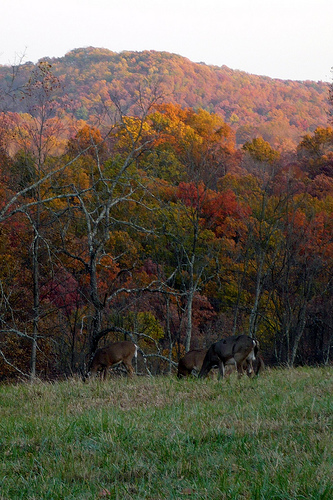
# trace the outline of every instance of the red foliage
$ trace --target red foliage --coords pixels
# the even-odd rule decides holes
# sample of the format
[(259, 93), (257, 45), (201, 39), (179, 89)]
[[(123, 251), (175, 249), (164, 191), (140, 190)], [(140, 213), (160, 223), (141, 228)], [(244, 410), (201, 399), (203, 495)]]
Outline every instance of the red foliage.
[(59, 268), (56, 273), (54, 278), (41, 288), (41, 299), (48, 301), (54, 305), (57, 308), (64, 311), (66, 315), (70, 315), (77, 307), (83, 304), (82, 298), (79, 292), (79, 285), (75, 278), (63, 268)]
[(202, 182), (198, 184), (181, 182), (179, 185), (176, 192), (176, 196), (188, 207), (197, 211), (200, 219), (203, 226), (210, 229), (215, 230), (224, 223), (227, 217), (231, 216), (239, 218), (241, 213), (240, 207), (235, 194), (230, 190), (222, 192), (218, 192), (207, 189)]

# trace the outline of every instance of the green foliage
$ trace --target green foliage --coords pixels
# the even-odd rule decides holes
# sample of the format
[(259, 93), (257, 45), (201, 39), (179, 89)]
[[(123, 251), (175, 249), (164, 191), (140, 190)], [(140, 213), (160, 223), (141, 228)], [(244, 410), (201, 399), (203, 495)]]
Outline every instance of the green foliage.
[(164, 180), (172, 184), (177, 184), (186, 178), (186, 173), (184, 165), (181, 163), (176, 154), (169, 144), (165, 144), (157, 147), (152, 151), (149, 152), (144, 160), (140, 162), (140, 166), (146, 170), (148, 176), (149, 176)]
[(10, 174), (15, 187), (17, 190), (23, 189), (37, 180), (36, 161), (32, 155), (29, 151), (20, 150), (16, 153), (10, 170)]
[(249, 153), (250, 156), (255, 160), (259, 162), (266, 162), (271, 164), (279, 159), (280, 154), (272, 148), (268, 142), (264, 141), (262, 137), (254, 138), (251, 142), (246, 142), (242, 147), (243, 150)]
[[(129, 313), (124, 319), (124, 325), (130, 330), (138, 332), (154, 340), (161, 340), (164, 336), (164, 331), (160, 323), (156, 318), (152, 312), (146, 311), (141, 312)], [(149, 338), (147, 342), (149, 345)]]

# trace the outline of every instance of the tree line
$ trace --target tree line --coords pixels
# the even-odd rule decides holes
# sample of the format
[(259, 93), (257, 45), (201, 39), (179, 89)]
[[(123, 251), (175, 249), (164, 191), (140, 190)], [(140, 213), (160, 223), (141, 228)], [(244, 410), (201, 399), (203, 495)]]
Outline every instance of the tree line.
[[(280, 153), (259, 135), (237, 148), (234, 131), (216, 114), (168, 103), (158, 87), (148, 84), (137, 89), (129, 115), (119, 93), (111, 94), (104, 107), (99, 109), (92, 124), (63, 112), (69, 102), (59, 102), (58, 89), (61, 84), (48, 62), (41, 62), (32, 70), (29, 80), (19, 87), (8, 84), (2, 107), (0, 127), (0, 246), (0, 379), (45, 377), (50, 378), (82, 372), (95, 348), (110, 341), (130, 339), (139, 345), (144, 370), (150, 373), (169, 373), (181, 355), (191, 348), (205, 347), (225, 335), (244, 333), (259, 339), (265, 362), (288, 364), (329, 363), (332, 358), (333, 323), (331, 318), (333, 262), (333, 129), (319, 126), (315, 132), (304, 136), (293, 153)], [(5, 108), (9, 100), (20, 100), (21, 113)]]

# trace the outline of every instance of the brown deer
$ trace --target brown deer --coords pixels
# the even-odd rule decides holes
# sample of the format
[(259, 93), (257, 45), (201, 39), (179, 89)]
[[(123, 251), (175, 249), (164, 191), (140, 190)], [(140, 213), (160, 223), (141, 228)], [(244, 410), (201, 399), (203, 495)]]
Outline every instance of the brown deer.
[(180, 378), (189, 376), (193, 370), (200, 371), (202, 364), (207, 352), (207, 349), (194, 349), (189, 351), (179, 360), (178, 364), (178, 368), (177, 377)]
[(133, 377), (134, 371), (132, 364), (132, 359), (137, 356), (137, 345), (130, 341), (121, 341), (109, 345), (105, 347), (97, 349), (90, 363), (87, 373), (91, 376), (96, 376), (98, 371), (102, 371), (102, 378), (105, 380), (108, 369), (121, 363), (125, 366), (129, 376)]
[[(261, 355), (260, 354), (256, 354), (256, 356), (254, 360), (250, 360), (246, 359), (243, 363), (243, 369), (249, 377), (254, 376), (252, 375), (258, 376), (260, 371), (261, 373), (265, 368), (265, 364), (263, 359)], [(225, 370), (225, 375), (229, 375), (235, 370), (233, 369), (237, 369), (235, 363), (229, 363), (231, 364), (226, 363)]]
[(239, 335), (225, 338), (211, 345), (203, 361), (202, 367), (199, 373), (199, 378), (205, 377), (216, 363), (218, 366), (221, 377), (225, 377), (225, 365), (234, 365), (240, 377), (244, 372), (243, 364), (246, 361), (248, 368), (248, 375), (253, 370), (252, 365), (256, 357), (259, 347), (258, 342), (252, 338), (246, 335)]
[[(178, 362), (178, 368), (177, 377), (182, 378), (191, 375), (193, 370), (200, 372), (203, 362), (207, 352), (207, 349), (194, 349), (187, 352)], [(259, 371), (264, 368), (264, 363), (262, 357), (258, 355), (254, 360), (252, 357), (252, 352), (251, 352), (248, 359), (246, 358), (243, 363), (243, 368), (249, 377), (253, 374), (258, 375)], [(237, 369), (234, 359), (232, 358), (225, 362), (225, 375), (231, 374), (234, 368)], [(216, 358), (213, 366), (218, 366), (219, 360), (216, 356)], [(255, 355), (257, 354), (258, 346), (254, 347)]]
[(255, 375), (259, 375), (259, 372), (264, 370), (265, 368), (265, 364), (263, 359), (261, 355), (259, 354), (257, 354), (255, 360), (253, 360), (253, 372)]

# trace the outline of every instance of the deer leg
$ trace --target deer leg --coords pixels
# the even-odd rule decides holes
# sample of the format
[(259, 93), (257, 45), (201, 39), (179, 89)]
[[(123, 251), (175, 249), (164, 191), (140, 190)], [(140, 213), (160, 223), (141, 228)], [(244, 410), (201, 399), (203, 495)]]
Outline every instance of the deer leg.
[(244, 373), (243, 367), (243, 363), (237, 363), (237, 368), (238, 378), (241, 378)]
[(107, 366), (103, 366), (102, 371), (102, 380), (105, 381), (107, 376), (107, 371), (108, 367)]
[(201, 369), (199, 373), (199, 378), (206, 377), (208, 374), (212, 367), (212, 365), (210, 361), (208, 361), (205, 359)]
[(134, 369), (131, 362), (127, 361), (123, 361), (123, 363), (125, 367), (127, 370), (129, 377), (133, 377), (134, 373)]
[(225, 374), (225, 367), (224, 363), (220, 360), (218, 362), (219, 377), (217, 378), (224, 378)]
[(250, 377), (251, 377), (254, 372), (253, 367), (252, 360), (247, 360), (246, 363), (247, 363), (246, 372), (249, 378)]

